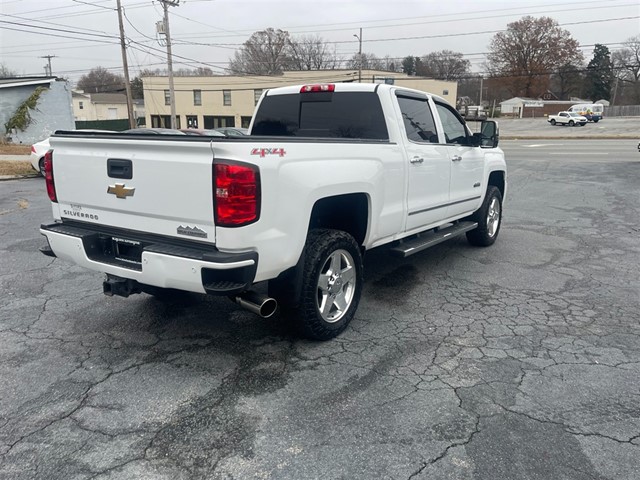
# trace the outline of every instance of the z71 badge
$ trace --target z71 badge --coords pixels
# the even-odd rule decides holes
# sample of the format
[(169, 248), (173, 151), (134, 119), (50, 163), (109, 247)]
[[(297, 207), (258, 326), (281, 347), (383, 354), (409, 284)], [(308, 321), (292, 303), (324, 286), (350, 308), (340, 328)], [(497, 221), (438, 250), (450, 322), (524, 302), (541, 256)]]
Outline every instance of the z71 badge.
[(207, 232), (197, 227), (193, 227), (180, 225), (177, 229), (177, 234), (184, 235), (192, 237), (207, 238), (208, 236)]
[(257, 155), (263, 158), (268, 155), (277, 155), (281, 157), (286, 156), (286, 151), (282, 148), (255, 148), (251, 150), (251, 155)]

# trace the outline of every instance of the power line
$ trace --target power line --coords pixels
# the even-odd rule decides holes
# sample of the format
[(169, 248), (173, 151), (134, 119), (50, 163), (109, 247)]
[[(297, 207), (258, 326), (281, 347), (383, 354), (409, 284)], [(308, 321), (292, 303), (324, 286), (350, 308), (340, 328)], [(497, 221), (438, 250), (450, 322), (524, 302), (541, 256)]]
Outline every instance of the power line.
[[(413, 17), (384, 20), (384, 22), (398, 22), (404, 20), (413, 20), (414, 22), (410, 23), (396, 23), (372, 26), (370, 29), (375, 29), (401, 27), (420, 25), (451, 23), (458, 23), (466, 21), (473, 21), (513, 16), (516, 14), (494, 15), (485, 15), (477, 17), (457, 18), (449, 20), (433, 20), (441, 17), (445, 17), (459, 14), (442, 14), (440, 15), (433, 15), (426, 17)], [(281, 30), (285, 30), (291, 33), (308, 33), (307, 30), (296, 32), (297, 28), (303, 29), (309, 28), (312, 33), (323, 32), (351, 31), (363, 24), (375, 22), (378, 23), (383, 21), (377, 19), (376, 21), (348, 22), (304, 26), (298, 27), (282, 27)], [(581, 7), (580, 11), (589, 10), (619, 8), (638, 5), (634, 2), (633, 4), (611, 5), (591, 7)], [(551, 14), (571, 11), (575, 11), (575, 7), (570, 9), (552, 10), (546, 10), (543, 12), (526, 12), (527, 14), (538, 13), (542, 13)], [(255, 33), (251, 31), (237, 32), (232, 35), (213, 35), (218, 37), (241, 36), (246, 36)], [(207, 32), (193, 34), (188, 36), (182, 36), (182, 38), (199, 38), (203, 36), (211, 38), (211, 34)], [(486, 12), (512, 10), (521, 10), (522, 6), (510, 9), (488, 10), (473, 12), (468, 12), (469, 14), (478, 13), (486, 14)], [(321, 27), (334, 25), (351, 25), (350, 27), (346, 27), (331, 29), (322, 29)], [(186, 17), (181, 17), (210, 27), (215, 29), (216, 27), (192, 20)], [(428, 18), (426, 21), (415, 22), (417, 18)], [(581, 3), (595, 3), (602, 4), (601, 0)]]
[(117, 36), (105, 34), (90, 33), (86, 33), (78, 31), (63, 29), (56, 28), (52, 27), (47, 27), (35, 25), (31, 25), (18, 22), (13, 22), (4, 20), (0, 20), (0, 24), (1, 23), (20, 26), (30, 28), (47, 30), (48, 31), (55, 31), (67, 33), (71, 33), (81, 35), (85, 35), (94, 37), (109, 38), (118, 38)]
[(90, 42), (108, 44), (117, 44), (117, 42), (111, 42), (104, 40), (95, 40), (87, 39), (79, 37), (76, 37), (65, 35), (56, 34), (48, 32), (42, 32), (32, 31), (15, 28), (3, 26), (0, 26), (0, 29), (28, 33), (40, 35), (44, 35), (50, 37), (66, 38), (85, 41), (86, 42)]
[[(487, 34), (493, 34), (507, 31), (507, 29), (500, 29), (496, 30), (490, 30), (454, 33), (400, 37), (382, 38), (367, 39), (365, 43), (382, 42), (387, 42), (413, 40), (441, 38), (460, 37)], [(594, 20), (571, 22), (560, 24), (557, 26), (564, 26), (588, 24), (616, 21), (635, 19), (640, 18), (640, 14), (635, 16), (622, 17)], [(210, 46), (232, 46), (239, 47), (247, 44), (252, 45), (249, 41), (241, 44), (233, 43), (220, 43), (200, 44)], [(341, 40), (339, 41), (327, 41), (322, 43), (331, 44), (352, 44), (358, 42), (355, 40)]]

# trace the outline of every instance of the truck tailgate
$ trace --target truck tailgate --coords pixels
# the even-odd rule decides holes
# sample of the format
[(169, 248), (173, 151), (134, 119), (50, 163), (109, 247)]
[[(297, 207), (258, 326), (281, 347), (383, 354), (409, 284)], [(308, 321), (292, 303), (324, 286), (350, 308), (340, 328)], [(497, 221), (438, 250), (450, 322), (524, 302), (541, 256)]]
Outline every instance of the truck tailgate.
[(58, 204), (53, 204), (54, 214), (62, 218), (181, 238), (215, 243), (215, 230), (213, 208), (212, 166), (213, 156), (210, 143), (203, 141), (194, 142), (158, 139), (146, 139), (75, 137), (54, 136), (49, 140), (53, 151), (53, 168)]

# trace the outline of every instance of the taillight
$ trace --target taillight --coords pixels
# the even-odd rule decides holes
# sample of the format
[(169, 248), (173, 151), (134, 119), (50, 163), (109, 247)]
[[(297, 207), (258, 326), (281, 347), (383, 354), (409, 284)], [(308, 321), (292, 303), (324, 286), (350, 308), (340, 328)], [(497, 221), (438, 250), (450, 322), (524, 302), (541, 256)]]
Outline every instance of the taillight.
[(301, 87), (300, 93), (321, 92), (335, 92), (335, 84), (315, 84), (313, 85), (306, 85)]
[(48, 195), (51, 201), (57, 203), (57, 198), (54, 181), (53, 168), (53, 150), (48, 150), (44, 157), (44, 173)]
[(237, 227), (249, 224), (258, 220), (260, 207), (259, 201), (260, 189), (260, 178), (258, 168), (252, 165), (236, 163), (228, 164), (217, 162), (214, 166), (214, 203), (215, 225), (223, 227)]
[(36, 153), (36, 149), (35, 146), (32, 145), (31, 148), (31, 153), (35, 153), (34, 154)]

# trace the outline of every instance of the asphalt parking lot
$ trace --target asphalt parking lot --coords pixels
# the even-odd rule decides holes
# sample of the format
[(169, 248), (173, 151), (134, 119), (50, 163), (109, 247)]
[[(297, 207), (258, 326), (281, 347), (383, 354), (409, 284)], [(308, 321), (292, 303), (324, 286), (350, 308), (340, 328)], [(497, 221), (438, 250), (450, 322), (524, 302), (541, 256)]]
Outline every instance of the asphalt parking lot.
[(102, 276), (37, 253), (43, 242), (37, 228), (52, 217), (41, 177), (0, 182), (0, 478), (5, 479), (395, 479), (601, 479), (630, 480), (640, 478), (640, 162), (636, 141), (502, 141), (509, 165), (509, 189), (500, 239), (492, 248), (473, 248), (462, 238), (400, 261), (379, 250), (365, 257), (365, 288), (359, 310), (350, 328), (335, 341), (316, 343), (298, 339), (277, 319), (263, 320), (222, 299), (185, 294), (165, 303), (143, 294), (126, 299), (105, 297), (101, 292)]

